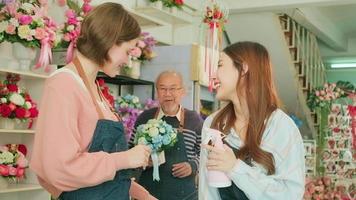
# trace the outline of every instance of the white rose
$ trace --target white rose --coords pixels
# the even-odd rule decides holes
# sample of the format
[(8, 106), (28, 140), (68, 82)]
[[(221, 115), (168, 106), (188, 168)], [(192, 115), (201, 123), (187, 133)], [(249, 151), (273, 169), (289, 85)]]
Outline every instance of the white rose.
[(14, 159), (14, 155), (11, 153), (7, 151), (3, 152), (0, 154), (0, 164), (7, 163), (12, 163)]
[(165, 129), (163, 128), (159, 128), (159, 132), (161, 133), (165, 133)]
[(67, 31), (71, 31), (74, 30), (75, 26), (74, 28), (74, 25), (71, 25), (67, 26)]
[(32, 10), (34, 10), (34, 6), (32, 4), (28, 3), (23, 3), (21, 7), (23, 9), (28, 13), (31, 13)]
[(153, 138), (154, 137), (158, 135), (159, 133), (158, 129), (154, 127), (153, 127), (151, 128), (150, 128), (148, 132), (149, 132), (149, 136)]
[(30, 102), (26, 101), (25, 103), (25, 107), (28, 109), (29, 109), (33, 106), (32, 105)]
[(0, 102), (1, 100), (1, 103), (7, 103), (7, 99), (5, 98), (1, 98)]
[(10, 97), (10, 102), (14, 103), (16, 105), (23, 106), (25, 102), (25, 100), (22, 96), (17, 93), (13, 93)]
[(138, 140), (138, 144), (146, 145), (147, 143), (147, 139), (146, 141), (145, 137), (140, 137)]
[(76, 19), (79, 21), (83, 21), (83, 17), (78, 16)]
[(4, 21), (0, 22), (0, 32), (1, 32), (5, 31), (8, 25), (8, 22), (7, 21)]
[(20, 26), (19, 25), (19, 23), (17, 19), (13, 18), (11, 18), (9, 22), (10, 24), (15, 26), (16, 27)]
[(132, 100), (133, 103), (138, 103), (139, 101), (138, 97), (134, 97)]

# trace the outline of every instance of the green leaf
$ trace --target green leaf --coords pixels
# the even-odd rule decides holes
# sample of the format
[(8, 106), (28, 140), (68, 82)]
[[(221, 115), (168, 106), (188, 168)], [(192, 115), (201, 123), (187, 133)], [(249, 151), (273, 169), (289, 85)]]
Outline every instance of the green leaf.
[(81, 12), (81, 9), (77, 3), (71, 0), (67, 0), (67, 4), (69, 8), (73, 10), (78, 14)]

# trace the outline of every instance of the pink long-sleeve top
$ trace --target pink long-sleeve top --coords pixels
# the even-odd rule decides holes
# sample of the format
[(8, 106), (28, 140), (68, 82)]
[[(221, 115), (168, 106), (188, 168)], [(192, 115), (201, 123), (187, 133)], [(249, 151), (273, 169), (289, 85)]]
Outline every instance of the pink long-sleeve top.
[[(124, 152), (111, 154), (104, 152), (87, 153), (89, 143), (91, 142), (98, 119), (98, 115), (89, 93), (85, 87), (83, 82), (78, 75), (69, 69), (64, 68), (54, 73), (45, 83), (42, 99), (41, 98), (40, 113), (36, 127), (36, 133), (30, 167), (37, 175), (40, 184), (55, 197), (58, 197), (62, 191), (70, 191), (85, 187), (97, 185), (103, 182), (113, 179), (117, 170), (128, 168), (127, 163), (128, 155)], [(103, 113), (105, 118), (115, 120), (114, 115), (107, 109), (103, 107)]]

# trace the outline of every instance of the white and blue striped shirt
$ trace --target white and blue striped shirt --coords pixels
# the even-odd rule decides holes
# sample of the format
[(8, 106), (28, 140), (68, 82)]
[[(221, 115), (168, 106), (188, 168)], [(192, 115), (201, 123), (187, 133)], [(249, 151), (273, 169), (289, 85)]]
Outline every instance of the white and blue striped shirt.
[[(271, 175), (267, 175), (267, 171), (260, 165), (252, 161), (252, 167), (239, 159), (233, 169), (227, 174), (236, 186), (240, 188), (250, 200), (301, 200), (304, 193), (304, 183), (305, 179), (304, 170), (305, 166), (303, 142), (299, 130), (289, 116), (279, 109), (273, 112), (268, 121), (262, 139), (261, 148), (273, 154), (275, 165), (275, 174)], [(221, 199), (217, 188), (212, 187), (208, 185), (206, 164), (208, 152), (202, 148), (200, 156), (199, 194), (199, 200), (217, 200)], [(234, 129), (231, 129), (225, 140), (233, 147), (238, 149), (242, 147), (243, 143)], [(203, 126), (202, 135), (202, 143), (206, 142), (207, 134), (203, 127), (210, 127), (215, 114), (213, 114), (206, 119)]]

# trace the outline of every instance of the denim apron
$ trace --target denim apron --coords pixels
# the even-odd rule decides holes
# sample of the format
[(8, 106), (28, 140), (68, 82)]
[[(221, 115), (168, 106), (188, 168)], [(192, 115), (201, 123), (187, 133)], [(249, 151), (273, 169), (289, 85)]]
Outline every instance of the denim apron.
[[(174, 128), (178, 128), (178, 132), (177, 136), (178, 142), (172, 147), (165, 151), (165, 158), (166, 162), (159, 166), (160, 181), (153, 181), (153, 168), (151, 167), (143, 171), (139, 179), (139, 184), (146, 188), (151, 194), (160, 200), (194, 200), (198, 199), (197, 190), (195, 184), (195, 175), (192, 173), (191, 175), (184, 178), (177, 178), (172, 175), (172, 165), (177, 163), (184, 162), (188, 162), (184, 140), (183, 132), (184, 122), (184, 110), (182, 107), (181, 114), (181, 122), (175, 117), (167, 117), (165, 116), (161, 118)], [(158, 118), (159, 108), (157, 110), (155, 118)]]
[[(103, 113), (98, 104), (92, 90), (90, 89), (88, 80), (78, 59), (76, 57), (73, 62), (80, 76), (83, 80), (89, 92), (94, 103), (99, 116), (91, 143), (89, 146), (88, 152), (97, 152), (102, 151), (110, 153), (125, 151), (128, 149), (127, 143), (125, 137), (123, 125), (118, 114), (114, 112), (119, 121), (115, 121), (104, 119)], [(129, 190), (131, 185), (130, 172), (129, 170), (121, 170), (116, 172), (114, 179), (95, 186), (87, 187), (68, 192), (63, 192), (58, 199), (62, 200), (129, 200)], [(106, 101), (99, 88), (97, 89), (102, 100)], [(113, 111), (113, 108), (109, 108)]]
[[(249, 200), (245, 193), (232, 182), (232, 185), (228, 187), (220, 188), (218, 188), (221, 200)], [(238, 150), (238, 149), (235, 148), (228, 144), (227, 142), (223, 141), (223, 143), (227, 145), (231, 148), (233, 149), (235, 156)], [(251, 160), (251, 158), (244, 160), (244, 162), (251, 166), (252, 165)]]

